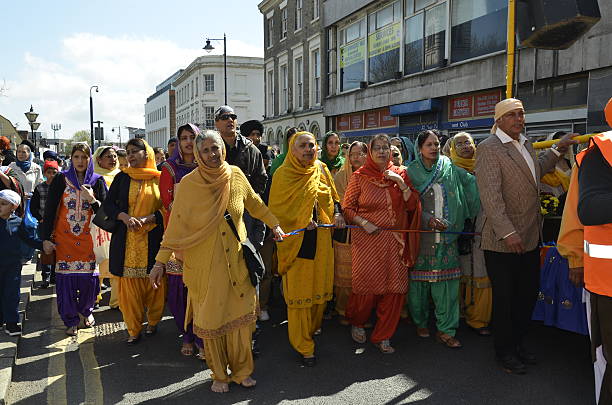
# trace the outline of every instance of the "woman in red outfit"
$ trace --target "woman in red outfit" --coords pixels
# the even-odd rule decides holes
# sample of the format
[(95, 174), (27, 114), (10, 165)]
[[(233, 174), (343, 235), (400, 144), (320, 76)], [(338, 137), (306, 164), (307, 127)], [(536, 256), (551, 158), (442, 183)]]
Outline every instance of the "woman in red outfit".
[(404, 168), (394, 166), (391, 161), (390, 138), (384, 134), (375, 135), (370, 143), (366, 164), (352, 175), (345, 193), (342, 205), (346, 220), (363, 228), (352, 233), (352, 291), (346, 311), (347, 317), (352, 326), (351, 335), (356, 342), (365, 344), (366, 338), (364, 324), (369, 320), (372, 310), (376, 309), (377, 321), (370, 339), (384, 354), (393, 353), (394, 349), (390, 346), (390, 339), (397, 327), (408, 288), (408, 267), (412, 266), (418, 254), (418, 234), (393, 232), (383, 229), (419, 229), (421, 212), (418, 192), (414, 189)]

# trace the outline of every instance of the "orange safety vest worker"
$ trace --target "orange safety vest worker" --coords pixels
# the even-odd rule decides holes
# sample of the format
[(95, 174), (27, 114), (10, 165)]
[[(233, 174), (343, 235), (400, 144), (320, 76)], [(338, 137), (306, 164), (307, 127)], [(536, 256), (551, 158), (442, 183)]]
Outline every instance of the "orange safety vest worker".
[[(589, 291), (601, 295), (612, 297), (612, 224), (605, 224), (594, 226), (584, 226), (584, 280), (585, 288)], [(597, 135), (591, 138), (589, 147), (581, 152), (576, 157), (577, 165), (580, 166), (585, 155), (592, 149), (596, 147), (600, 150), (603, 156), (612, 168), (612, 131), (608, 131)]]

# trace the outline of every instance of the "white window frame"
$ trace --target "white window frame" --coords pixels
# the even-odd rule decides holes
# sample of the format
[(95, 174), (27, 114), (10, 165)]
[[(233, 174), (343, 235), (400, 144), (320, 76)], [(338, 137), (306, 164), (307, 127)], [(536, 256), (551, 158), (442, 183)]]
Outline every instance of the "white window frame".
[(315, 21), (319, 19), (320, 17), (320, 0), (313, 0), (313, 17), (312, 21)]
[(274, 27), (274, 23), (273, 16), (271, 16), (267, 18), (267, 23), (268, 39), (267, 48), (269, 48), (273, 47), (274, 43), (273, 39)]
[[(204, 126), (208, 129), (213, 129), (215, 128), (214, 115), (214, 111), (215, 107), (213, 106), (205, 106), (204, 109)], [(208, 125), (210, 122), (210, 126)]]
[[(348, 92), (354, 91), (359, 89), (359, 87), (346, 90), (341, 90), (340, 58), (341, 52), (341, 47), (354, 41), (361, 39), (365, 39), (365, 55), (364, 62), (365, 62), (364, 75), (361, 80), (366, 81), (369, 73), (368, 70), (367, 56), (368, 43), (367, 39), (368, 35), (368, 25), (367, 14), (361, 14), (350, 20), (350, 23), (345, 24), (337, 28), (336, 33), (336, 88), (337, 94), (342, 94)], [(360, 36), (348, 42), (345, 41), (347, 27), (348, 28), (355, 24), (361, 24), (360, 31)]]
[(279, 70), (279, 110), (283, 113), (287, 113), (289, 105), (289, 88), (288, 77), (289, 73), (288, 66), (286, 60), (285, 63), (280, 65)]
[(285, 7), (281, 9), (281, 28), (280, 41), (284, 41), (287, 37), (288, 29), (288, 9), (289, 8)]
[[(209, 93), (213, 93), (215, 90), (215, 75), (213, 74), (204, 74), (204, 92)], [(209, 85), (211, 85), (210, 89)]]
[(274, 65), (272, 64), (266, 68), (266, 113), (267, 117), (273, 117), (275, 114), (275, 90), (274, 69)]
[(294, 32), (298, 32), (302, 29), (303, 25), (303, 0), (295, 0), (295, 28)]
[[(321, 63), (322, 63), (321, 44), (321, 37), (319, 33), (309, 38), (308, 51), (309, 75), (309, 99), (308, 103), (309, 107), (320, 106), (322, 97), (322, 84), (321, 75), (323, 71)], [(316, 67), (315, 52), (319, 55), (318, 62), (319, 68), (317, 77)], [(318, 100), (316, 99), (318, 94)]]
[(304, 95), (303, 91), (304, 87), (304, 58), (301, 54), (294, 58), (293, 69), (294, 67), (294, 89), (293, 94), (294, 110), (300, 110), (304, 108)]

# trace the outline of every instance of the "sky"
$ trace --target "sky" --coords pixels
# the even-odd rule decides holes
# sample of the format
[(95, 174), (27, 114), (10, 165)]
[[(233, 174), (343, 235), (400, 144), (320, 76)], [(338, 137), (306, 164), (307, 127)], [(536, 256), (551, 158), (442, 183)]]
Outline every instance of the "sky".
[[(147, 97), (155, 92), (155, 87), (178, 70), (187, 67), (196, 57), (207, 54), (202, 48), (207, 37), (222, 38), (226, 32), (228, 55), (263, 57), (263, 18), (257, 7), (260, 0), (197, 1), (193, 0), (162, 1), (156, 0), (92, 0), (86, 1), (52, 0), (2, 1), (0, 24), (0, 113), (21, 130), (30, 128), (24, 114), (32, 105), (39, 115), (40, 131), (46, 132), (46, 138), (53, 138), (52, 123), (60, 123), (62, 128), (57, 134), (57, 138), (70, 138), (76, 131), (89, 129), (89, 91), (91, 86), (99, 85), (99, 93), (93, 92), (94, 108), (94, 120), (102, 120), (106, 138), (115, 141), (110, 128), (120, 126), (124, 141), (127, 134), (126, 126), (144, 128), (144, 106)], [(222, 54), (223, 48), (222, 42), (212, 42), (216, 49), (210, 54)]]

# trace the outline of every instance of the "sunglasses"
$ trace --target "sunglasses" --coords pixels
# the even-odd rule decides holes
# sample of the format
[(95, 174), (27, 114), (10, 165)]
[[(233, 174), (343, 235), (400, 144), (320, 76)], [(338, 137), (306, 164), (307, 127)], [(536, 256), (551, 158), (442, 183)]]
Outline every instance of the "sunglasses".
[(237, 115), (235, 114), (224, 114), (217, 117), (217, 120), (221, 120), (224, 121), (230, 119), (235, 120), (237, 119)]

